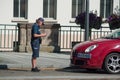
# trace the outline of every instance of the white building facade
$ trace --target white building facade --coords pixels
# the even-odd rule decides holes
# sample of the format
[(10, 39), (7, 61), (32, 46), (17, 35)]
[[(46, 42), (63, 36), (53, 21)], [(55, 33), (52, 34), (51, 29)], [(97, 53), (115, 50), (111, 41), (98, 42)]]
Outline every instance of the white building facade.
[[(62, 25), (75, 25), (77, 24), (73, 23), (75, 19), (75, 15), (76, 16), (80, 13), (85, 11), (86, 5), (86, 0), (1, 0), (0, 7), (0, 24), (16, 24), (18, 22), (25, 22), (34, 23), (37, 18), (42, 17), (46, 20), (44, 21), (56, 21)], [(104, 18), (107, 18), (110, 14), (115, 13), (115, 12), (119, 14), (120, 4), (120, 0), (89, 0), (90, 4), (89, 9), (90, 13), (91, 11), (96, 13), (99, 17), (100, 16)]]

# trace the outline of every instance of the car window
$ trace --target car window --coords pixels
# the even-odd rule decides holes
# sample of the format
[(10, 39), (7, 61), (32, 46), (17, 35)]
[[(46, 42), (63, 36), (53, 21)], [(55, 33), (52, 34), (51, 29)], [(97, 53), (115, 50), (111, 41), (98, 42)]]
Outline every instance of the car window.
[(120, 32), (117, 32), (113, 34), (112, 37), (115, 38), (120, 38)]
[(120, 32), (118, 32), (117, 35), (117, 37), (120, 37)]
[(110, 39), (108, 38), (112, 39), (116, 38), (120, 38), (120, 30), (117, 30), (113, 32), (105, 37), (102, 38), (107, 38)]

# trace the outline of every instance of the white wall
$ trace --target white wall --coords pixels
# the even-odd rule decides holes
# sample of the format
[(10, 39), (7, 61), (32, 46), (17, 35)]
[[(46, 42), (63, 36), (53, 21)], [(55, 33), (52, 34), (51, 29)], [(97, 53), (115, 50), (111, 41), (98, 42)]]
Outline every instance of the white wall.
[[(57, 8), (57, 18), (58, 22), (62, 24), (63, 25), (77, 25), (74, 23), (70, 23), (71, 19), (73, 22), (74, 20), (73, 21), (71, 16), (72, 14), (72, 0), (56, 0), (58, 1), (57, 4), (58, 5)], [(90, 0), (89, 3), (90, 1), (89, 7), (89, 11), (95, 10), (93, 11), (97, 10), (98, 17), (100, 14), (100, 0)]]
[(71, 12), (72, 8), (71, 4), (72, 6), (72, 0), (57, 0), (57, 17), (58, 23), (61, 23), (61, 25), (69, 25), (70, 23), (71, 18), (72, 20), (71, 14), (72, 16), (72, 10)]
[(88, 10), (92, 11), (93, 9), (93, 11), (97, 10), (98, 16), (100, 15), (100, 0), (92, 0), (88, 1), (91, 3), (89, 5), (90, 9)]
[(13, 19), (13, 0), (0, 0), (1, 1), (0, 4), (0, 24), (11, 24), (11, 20)]
[(29, 22), (35, 22), (36, 19), (43, 16), (43, 0), (28, 0), (28, 18)]
[[(72, 16), (72, 0), (57, 0), (57, 19), (58, 23), (60, 23), (62, 25), (77, 25), (74, 23), (70, 23), (70, 22), (72, 19), (71, 14)], [(0, 5), (0, 24), (12, 24), (14, 23), (10, 21), (14, 19), (13, 16), (13, 0), (1, 0)], [(40, 17), (43, 17), (43, 0), (28, 0), (28, 21), (31, 23), (35, 22), (36, 19)], [(100, 12), (99, 14), (100, 10), (100, 0), (90, 0), (90, 11), (93, 10), (97, 10), (99, 16)], [(114, 5), (116, 6), (116, 2), (118, 6), (118, 1), (120, 0), (113, 0), (115, 1)]]

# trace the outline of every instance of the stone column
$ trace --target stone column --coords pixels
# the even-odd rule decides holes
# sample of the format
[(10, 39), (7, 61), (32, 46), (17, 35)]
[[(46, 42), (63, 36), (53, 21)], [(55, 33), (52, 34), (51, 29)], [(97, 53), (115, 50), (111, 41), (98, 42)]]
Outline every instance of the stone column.
[[(60, 52), (59, 39), (58, 40), (59, 36), (59, 32), (60, 24), (53, 24), (47, 23), (49, 24), (45, 24), (45, 25), (41, 27), (41, 33), (45, 33), (44, 32), (48, 35), (46, 37), (42, 37), (42, 43), (40, 49), (41, 51), (52, 52)], [(20, 23), (19, 26), (19, 42), (18, 40), (19, 44), (19, 51), (22, 52), (31, 52), (31, 50), (32, 52), (30, 43), (31, 39), (31, 30), (33, 23)]]
[(26, 52), (31, 52), (32, 51), (31, 48), (31, 43), (30, 45), (31, 39), (31, 29), (33, 24), (27, 24), (26, 27)]
[(18, 51), (22, 52), (26, 52), (26, 24), (18, 24), (19, 31), (18, 34), (18, 38), (19, 36), (18, 41), (18, 45), (19, 43), (18, 48), (19, 48)]
[(47, 24), (41, 28), (41, 32), (44, 32), (42, 33), (46, 32), (47, 36), (46, 37), (42, 37), (41, 51), (54, 52), (60, 52), (59, 39), (59, 32), (60, 24)]

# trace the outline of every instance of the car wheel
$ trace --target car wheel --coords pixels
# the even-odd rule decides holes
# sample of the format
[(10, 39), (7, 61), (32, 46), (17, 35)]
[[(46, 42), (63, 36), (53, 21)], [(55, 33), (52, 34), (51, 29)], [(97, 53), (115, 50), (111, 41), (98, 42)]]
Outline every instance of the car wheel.
[(104, 66), (104, 70), (108, 72), (108, 73), (112, 73), (116, 74), (120, 72), (120, 54), (118, 53), (112, 53), (108, 55), (105, 59)]

